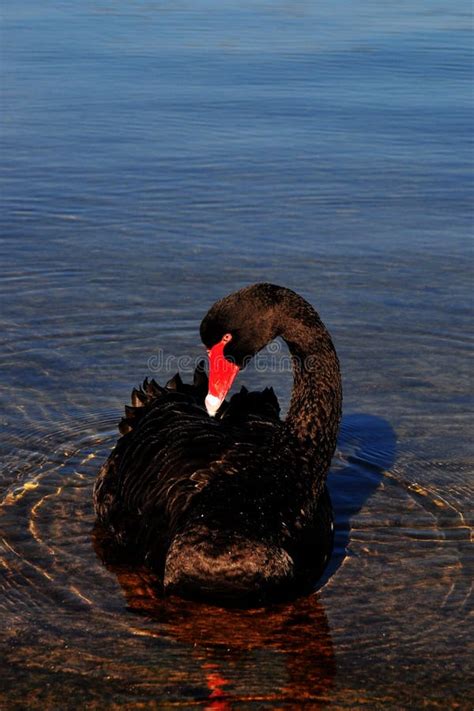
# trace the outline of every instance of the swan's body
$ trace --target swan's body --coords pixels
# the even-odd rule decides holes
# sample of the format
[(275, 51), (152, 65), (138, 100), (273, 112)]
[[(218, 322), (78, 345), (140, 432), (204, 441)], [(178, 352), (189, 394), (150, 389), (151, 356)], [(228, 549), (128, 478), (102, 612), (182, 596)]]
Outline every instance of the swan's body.
[(277, 336), (283, 336), (293, 357), (294, 385), (287, 420), (280, 421), (278, 402), (272, 390), (250, 394), (244, 389), (219, 410), (217, 418), (210, 417), (203, 405), (209, 384), (202, 370), (196, 371), (194, 386), (183, 385), (178, 375), (163, 389), (153, 381), (132, 394), (132, 408), (128, 408), (120, 426), (123, 434), (99, 474), (93, 496), (98, 519), (109, 529), (118, 544), (130, 547), (144, 557), (149, 565), (163, 574), (165, 590), (177, 593), (239, 599), (283, 592), (322, 571), (332, 548), (332, 512), (325, 481), (335, 446), (341, 410), (341, 387), (338, 360), (329, 335), (313, 308), (291, 290), (268, 284), (256, 284), (217, 302), (201, 323), (201, 336), (211, 356), (210, 385), (206, 403), (209, 410), (216, 409), (235, 373), (225, 372), (222, 382), (213, 371), (213, 354), (225, 355), (224, 369), (237, 368)]

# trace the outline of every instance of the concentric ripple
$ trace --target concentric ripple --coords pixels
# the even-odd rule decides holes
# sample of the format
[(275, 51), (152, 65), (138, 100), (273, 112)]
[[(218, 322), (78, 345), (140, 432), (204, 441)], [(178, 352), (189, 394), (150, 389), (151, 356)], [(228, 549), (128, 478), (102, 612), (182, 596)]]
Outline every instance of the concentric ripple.
[[(330, 480), (336, 519), (336, 543), (333, 559), (316, 595), (285, 605), (249, 611), (228, 610), (159, 597), (157, 582), (148, 571), (119, 562), (105, 566), (99, 557), (91, 498), (92, 485), (98, 469), (116, 438), (116, 417), (108, 411), (76, 420), (71, 427), (23, 435), (24, 451), (10, 456), (10, 472), (15, 474), (0, 503), (0, 523), (2, 552), (1, 608), (7, 652), (5, 700), (13, 702), (19, 678), (31, 708), (43, 708), (48, 702), (48, 688), (59, 682), (67, 693), (79, 693), (94, 709), (108, 692), (130, 704), (151, 703), (153, 699), (208, 704), (207, 708), (234, 708), (230, 704), (291, 702), (300, 699), (318, 706), (331, 691), (331, 698), (354, 699), (354, 692), (335, 688), (336, 667), (343, 664), (350, 679), (354, 644), (375, 657), (368, 678), (375, 689), (383, 657), (393, 653), (396, 623), (404, 626), (403, 656), (410, 659), (445, 634), (449, 611), (450, 633), (457, 634), (468, 605), (470, 587), (465, 544), (471, 533), (461, 511), (436, 493), (407, 478), (407, 469), (397, 462), (395, 434), (383, 419), (360, 415), (346, 416)], [(433, 610), (419, 627), (416, 620), (416, 609), (429, 605)], [(346, 594), (346, 585), (351, 584), (350, 602)]]
[[(39, 452), (28, 460), (27, 472), (18, 472), (18, 482), (10, 487), (0, 504), (3, 555), (1, 613), (7, 621), (8, 662), (7, 699), (14, 699), (17, 678), (27, 675), (32, 694), (29, 705), (40, 708), (42, 701), (33, 699), (35, 689), (45, 675), (59, 676), (66, 688), (73, 690), (78, 686), (91, 704), (103, 696), (103, 688), (95, 688), (94, 679), (100, 671), (101, 686), (104, 679), (116, 695), (132, 693), (137, 703), (156, 695), (197, 700), (226, 698), (230, 684), (235, 695), (244, 699), (255, 694), (267, 701), (281, 696), (291, 698), (297, 685), (299, 694), (314, 698), (330, 685), (335, 666), (326, 616), (319, 603), (306, 601), (298, 608), (253, 611), (240, 615), (204, 605), (195, 606), (176, 600), (164, 602), (157, 596), (154, 578), (144, 570), (124, 566), (104, 567), (94, 551), (91, 487), (99, 465), (115, 438), (109, 418), (95, 419), (96, 434), (86, 434), (93, 420), (78, 421), (49, 459)], [(270, 665), (279, 680), (277, 693), (272, 684), (263, 689), (260, 675), (252, 680), (254, 691), (249, 690), (250, 677), (239, 687), (238, 679), (232, 680), (234, 664), (252, 665), (253, 656)], [(307, 624), (312, 624), (317, 632), (308, 648), (314, 669), (308, 679), (292, 658), (302, 643)], [(228, 645), (232, 638), (232, 648), (226, 649), (224, 666), (217, 650)], [(184, 669), (179, 672), (184, 647), (190, 653)], [(48, 445), (61, 438), (59, 430), (49, 436)], [(30, 653), (39, 643), (42, 655)], [(33, 448), (36, 438), (31, 434), (28, 445)], [(293, 655), (280, 655), (293, 649)]]

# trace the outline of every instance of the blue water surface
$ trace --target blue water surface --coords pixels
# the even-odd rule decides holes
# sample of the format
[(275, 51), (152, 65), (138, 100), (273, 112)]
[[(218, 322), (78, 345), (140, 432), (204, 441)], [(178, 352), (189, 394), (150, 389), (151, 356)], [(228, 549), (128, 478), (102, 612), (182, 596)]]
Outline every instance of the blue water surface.
[[(470, 317), (472, 313), (473, 123), (471, 5), (466, 0), (384, 3), (369, 0), (321, 2), (102, 0), (24, 0), (1, 9), (0, 400), (1, 407), (0, 542), (3, 557), (0, 604), (5, 665), (0, 698), (7, 708), (214, 708), (388, 708), (470, 708), (468, 611), (470, 603), (472, 496)], [(104, 567), (94, 549), (91, 489), (97, 470), (117, 437), (116, 424), (132, 387), (148, 375), (167, 381), (183, 355), (193, 360), (203, 353), (197, 327), (213, 300), (255, 281), (271, 281), (293, 288), (315, 305), (333, 336), (343, 369), (345, 400), (341, 436), (329, 482), (336, 512), (336, 549), (327, 574), (315, 595), (280, 608), (256, 611), (229, 611), (156, 599), (146, 572)], [(274, 386), (285, 409), (292, 377), (277, 361), (244, 372), (236, 386)]]

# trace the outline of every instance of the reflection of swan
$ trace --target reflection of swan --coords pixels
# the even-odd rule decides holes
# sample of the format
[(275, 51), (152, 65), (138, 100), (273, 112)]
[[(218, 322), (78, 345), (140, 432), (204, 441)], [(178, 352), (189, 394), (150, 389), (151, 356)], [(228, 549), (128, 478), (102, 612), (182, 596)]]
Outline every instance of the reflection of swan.
[[(294, 602), (244, 610), (222, 608), (211, 605), (182, 600), (176, 596), (162, 598), (158, 593), (157, 578), (144, 567), (128, 567), (123, 564), (111, 563), (107, 560), (107, 549), (102, 548), (101, 530), (97, 528), (94, 538), (96, 553), (116, 576), (125, 596), (128, 609), (153, 620), (153, 625), (145, 624), (139, 634), (148, 634), (161, 638), (168, 638), (186, 645), (199, 664), (202, 671), (202, 692), (208, 699), (208, 709), (234, 709), (233, 701), (286, 702), (311, 702), (311, 708), (318, 708), (318, 700), (332, 688), (336, 668), (329, 626), (323, 607), (316, 596), (301, 597)], [(130, 616), (130, 625), (135, 628), (140, 624)]]
[[(341, 408), (341, 387), (339, 365), (330, 336), (313, 308), (294, 292), (268, 283), (245, 288), (216, 303), (201, 323), (201, 337), (209, 352), (210, 366), (208, 393), (205, 402), (211, 418), (202, 407), (206, 384), (202, 375), (193, 386), (183, 386), (178, 375), (166, 390), (151, 382), (132, 394), (133, 409), (128, 407), (121, 428), (124, 433), (100, 473), (95, 488), (95, 505), (99, 519), (108, 528), (117, 543), (130, 545), (145, 555), (146, 562), (156, 570), (164, 570), (164, 588), (177, 593), (242, 600), (285, 591), (321, 572), (332, 550), (332, 509), (324, 483), (335, 447)], [(251, 393), (244, 391), (232, 398), (228, 407), (220, 407), (237, 373), (246, 362), (278, 335), (287, 342), (293, 360), (294, 380), (291, 404), (284, 423), (278, 417), (279, 406), (273, 392)]]

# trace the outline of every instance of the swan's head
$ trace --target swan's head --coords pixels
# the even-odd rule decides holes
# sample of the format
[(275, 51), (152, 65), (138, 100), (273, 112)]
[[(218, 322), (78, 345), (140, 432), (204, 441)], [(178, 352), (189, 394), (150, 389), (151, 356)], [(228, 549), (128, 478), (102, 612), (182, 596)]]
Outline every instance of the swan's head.
[(209, 359), (209, 390), (205, 402), (209, 415), (214, 416), (225, 398), (239, 370), (244, 367), (252, 357), (279, 334), (278, 320), (277, 316), (283, 292), (288, 290), (269, 284), (255, 284), (228, 296), (214, 304), (202, 321), (200, 331), (202, 340), (208, 351)]

